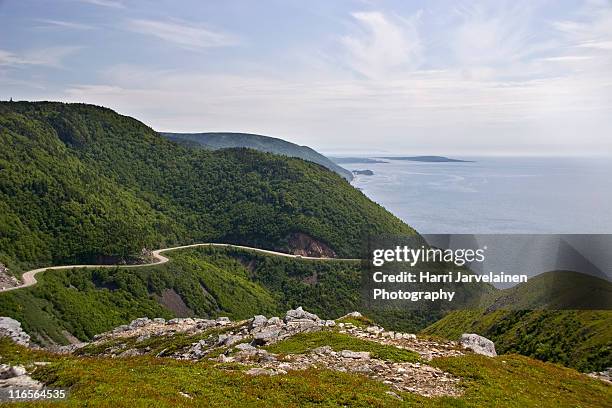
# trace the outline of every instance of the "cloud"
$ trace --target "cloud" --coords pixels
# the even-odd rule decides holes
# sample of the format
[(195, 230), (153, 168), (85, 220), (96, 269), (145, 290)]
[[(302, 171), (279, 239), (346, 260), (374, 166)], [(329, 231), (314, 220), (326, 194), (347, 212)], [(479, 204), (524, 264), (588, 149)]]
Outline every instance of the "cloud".
[[(392, 149), (397, 152), (440, 154), (441, 145), (447, 154), (508, 153), (574, 154), (612, 151), (610, 112), (612, 108), (612, 16), (610, 3), (590, 4), (556, 13), (554, 20), (538, 2), (466, 2), (467, 6), (458, 1), (453, 8), (428, 6), (423, 11), (402, 16), (383, 10), (347, 13), (334, 28), (341, 30), (316, 36), (317, 41), (298, 43), (287, 37), (286, 46), (263, 56), (237, 47), (226, 53), (234, 62), (231, 75), (200, 53), (183, 53), (180, 49), (197, 50), (237, 44), (237, 37), (204, 26), (177, 20), (131, 20), (126, 23), (130, 30), (177, 45), (175, 57), (131, 66), (111, 57), (108, 66), (96, 66), (96, 76), (71, 84), (62, 81), (61, 100), (103, 104), (143, 121), (161, 131), (238, 131), (268, 134), (315, 147), (342, 148), (358, 145), (363, 149)], [(62, 63), (61, 49), (49, 54), (0, 52), (0, 65)], [(58, 94), (40, 95), (36, 98), (58, 99)], [(378, 2), (367, 7), (381, 7)]]
[(125, 4), (121, 1), (117, 0), (78, 0), (81, 2), (99, 6), (111, 8), (115, 8), (119, 9), (126, 8)]
[(140, 19), (129, 20), (128, 29), (134, 32), (151, 36), (156, 37), (165, 41), (176, 44), (184, 48), (191, 49), (200, 49), (214, 47), (222, 47), (236, 45), (238, 41), (237, 37), (229, 34), (210, 30), (211, 29), (205, 27), (178, 20), (170, 21), (163, 21)]
[(341, 42), (347, 51), (347, 61), (351, 69), (369, 78), (381, 78), (401, 69), (413, 69), (419, 66), (422, 60), (421, 49), (421, 43), (417, 29), (420, 13), (416, 13), (411, 18), (394, 21), (388, 16), (380, 12), (356, 12), (351, 15), (357, 21), (357, 26), (354, 32), (341, 38)]
[(90, 30), (95, 28), (94, 26), (86, 24), (59, 20), (45, 19), (38, 19), (35, 20), (42, 24), (42, 27), (51, 28), (62, 28), (80, 30)]
[(83, 47), (77, 46), (57, 46), (51, 47), (29, 50), (20, 54), (16, 54), (10, 51), (4, 50), (0, 50), (0, 66), (9, 66), (32, 65), (44, 66), (57, 68), (61, 68), (63, 59), (81, 49)]
[[(192, 71), (157, 71), (139, 67), (116, 68), (107, 79), (107, 85), (74, 86), (66, 91), (65, 101), (82, 101), (114, 107), (122, 113), (132, 115), (159, 130), (192, 132), (199, 131), (236, 131), (262, 133), (317, 147), (342, 147), (358, 145), (363, 148), (381, 149), (391, 146), (398, 152), (434, 153), (442, 145), (447, 152), (528, 151), (535, 142), (548, 153), (571, 153), (612, 148), (611, 142), (600, 135), (608, 118), (606, 106), (597, 100), (597, 92), (611, 92), (610, 83), (604, 89), (586, 88), (579, 78), (556, 78), (515, 82), (479, 81), (464, 78), (461, 73), (449, 71), (418, 71), (396, 78), (375, 81), (356, 78), (312, 80), (257, 76), (200, 73)], [(575, 136), (578, 130), (584, 135), (578, 143)]]

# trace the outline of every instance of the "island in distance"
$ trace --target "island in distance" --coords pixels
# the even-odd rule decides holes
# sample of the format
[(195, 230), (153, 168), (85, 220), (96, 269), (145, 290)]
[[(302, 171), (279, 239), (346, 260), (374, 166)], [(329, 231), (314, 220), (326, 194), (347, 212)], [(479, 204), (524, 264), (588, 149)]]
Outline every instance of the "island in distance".
[(385, 160), (397, 160), (423, 162), (439, 163), (450, 162), (461, 162), (468, 163), (474, 161), (468, 160), (463, 160), (450, 158), (443, 156), (384, 156), (382, 157), (378, 156), (374, 158), (358, 157), (329, 157), (335, 164), (344, 164), (348, 163), (355, 164), (373, 164), (390, 163)]
[(370, 164), (385, 163), (389, 163), (386, 161), (368, 158), (358, 157), (329, 157), (334, 163), (339, 164), (349, 163), (354, 164)]
[(464, 162), (466, 163), (473, 162), (475, 161), (467, 160), (454, 159), (442, 156), (403, 156), (405, 157), (399, 156), (396, 157), (392, 156), (388, 156), (386, 157), (380, 157), (381, 159), (392, 160), (416, 161), (419, 162), (431, 162), (435, 163), (446, 162)]
[(374, 172), (371, 170), (366, 169), (364, 170), (352, 170), (352, 173), (356, 175), (363, 175), (370, 176), (374, 175)]

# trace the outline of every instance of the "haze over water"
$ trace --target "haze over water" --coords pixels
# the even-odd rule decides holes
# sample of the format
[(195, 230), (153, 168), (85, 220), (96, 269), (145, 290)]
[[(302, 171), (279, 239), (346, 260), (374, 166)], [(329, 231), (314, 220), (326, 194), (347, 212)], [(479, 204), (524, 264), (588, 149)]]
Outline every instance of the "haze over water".
[(573, 158), (459, 157), (463, 159), (476, 161), (471, 163), (428, 163), (394, 160), (384, 163), (369, 164), (347, 163), (342, 164), (347, 170), (369, 169), (375, 172), (373, 176), (357, 175), (352, 184), (363, 191), (368, 197), (382, 205), (421, 233), (466, 233), (470, 234), (503, 233), (612, 233), (612, 160), (601, 158)]

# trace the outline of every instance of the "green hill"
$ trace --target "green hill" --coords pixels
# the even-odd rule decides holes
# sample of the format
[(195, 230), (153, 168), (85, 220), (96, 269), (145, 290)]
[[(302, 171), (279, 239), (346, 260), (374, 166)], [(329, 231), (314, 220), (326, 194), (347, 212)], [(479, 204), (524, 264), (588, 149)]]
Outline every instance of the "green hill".
[(66, 332), (83, 341), (88, 341), (95, 335), (142, 316), (167, 318), (192, 316), (207, 317), (229, 316), (233, 319), (244, 319), (256, 314), (279, 315), (292, 308), (302, 306), (326, 318), (336, 318), (355, 310), (362, 310), (388, 327), (413, 332), (422, 328), (436, 319), (437, 315), (403, 311), (367, 311), (362, 308), (360, 295), (361, 265), (359, 261), (316, 261), (272, 256), (241, 249), (201, 247), (196, 249), (184, 249), (166, 253), (172, 262), (152, 267), (83, 269), (50, 271), (37, 276), (39, 282), (35, 286), (10, 292), (0, 293), (0, 315), (12, 317), (20, 322), (38, 344), (68, 343)]
[(161, 134), (171, 140), (182, 143), (189, 146), (198, 146), (209, 149), (221, 149), (242, 147), (270, 153), (299, 158), (319, 164), (337, 173), (349, 181), (353, 179), (352, 173), (332, 161), (328, 158), (307, 146), (302, 146), (277, 138), (255, 134), (223, 132), (221, 133), (173, 133), (163, 132)]
[[(560, 271), (546, 273), (531, 279), (526, 283), (492, 294), (484, 301), (482, 310), (463, 310), (451, 312), (425, 329), (422, 333), (456, 340), (463, 333), (477, 333), (494, 341), (498, 352), (507, 353), (517, 353), (547, 361), (558, 363), (587, 372), (601, 370), (612, 366), (612, 312), (610, 308), (612, 286), (610, 282), (594, 277), (573, 272)], [(593, 310), (598, 307), (604, 310)], [(573, 308), (583, 310), (567, 310)]]
[(120, 115), (109, 109), (90, 105), (47, 102), (1, 102), (0, 110), (0, 261), (16, 271), (34, 266), (86, 262), (117, 262), (141, 253), (142, 249), (197, 242), (228, 242), (301, 253), (316, 249), (329, 256), (352, 257), (358, 254), (364, 234), (386, 232), (412, 234), (413, 230), (334, 173), (320, 166), (303, 160), (243, 149), (206, 150), (190, 148), (173, 143), (135, 119)]

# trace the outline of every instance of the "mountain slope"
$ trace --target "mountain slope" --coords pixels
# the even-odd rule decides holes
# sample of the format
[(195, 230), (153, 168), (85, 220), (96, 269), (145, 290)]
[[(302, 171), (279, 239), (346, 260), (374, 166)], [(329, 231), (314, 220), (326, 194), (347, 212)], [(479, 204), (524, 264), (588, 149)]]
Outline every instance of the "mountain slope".
[(351, 172), (338, 165), (331, 160), (307, 146), (300, 146), (278, 138), (254, 134), (225, 132), (221, 133), (171, 133), (163, 132), (162, 135), (173, 141), (184, 143), (191, 146), (200, 146), (205, 148), (214, 150), (219, 149), (243, 147), (265, 152), (283, 155), (290, 157), (296, 157), (319, 164), (337, 173), (349, 181), (353, 180), (353, 176)]
[[(237, 248), (200, 247), (193, 249), (183, 249), (166, 253), (171, 262), (160, 265), (135, 268), (109, 268), (48, 271), (38, 276), (39, 282), (34, 286), (15, 291), (0, 293), (0, 315), (17, 319), (38, 344), (68, 344), (67, 332), (83, 341), (87, 341), (97, 334), (140, 317), (177, 317), (193, 316), (214, 318), (224, 316), (241, 319), (257, 314), (277, 314), (291, 308), (303, 306), (325, 318), (336, 318), (361, 307), (361, 263), (357, 261), (320, 261), (281, 257)], [(406, 311), (373, 311), (361, 309), (388, 327), (414, 332), (435, 320), (436, 315)]]
[(245, 149), (234, 149), (214, 151), (187, 148), (167, 140), (139, 121), (116, 113), (109, 109), (89, 105), (46, 102), (2, 102), (0, 106), (0, 199), (0, 260), (14, 271), (28, 267), (64, 263), (117, 261), (140, 253), (142, 249), (194, 242), (229, 242), (285, 251), (307, 251), (300, 244), (323, 249), (327, 254), (345, 257), (357, 255), (363, 235), (368, 232), (415, 233), (412, 229), (364, 195), (336, 174), (309, 162)]
[[(414, 364), (415, 352), (368, 338), (357, 337), (331, 327), (310, 333), (299, 331), (294, 334), (282, 332), (287, 326), (278, 318), (279, 332), (286, 336), (270, 346), (247, 346), (248, 335), (270, 329), (260, 326), (249, 326), (248, 322), (207, 321), (153, 322), (139, 320), (119, 331), (103, 335), (95, 342), (71, 354), (59, 354), (18, 346), (0, 337), (0, 351), (4, 364), (25, 366), (28, 375), (50, 388), (70, 388), (69, 401), (49, 404), (101, 407), (113, 406), (206, 407), (282, 406), (419, 407), (609, 407), (612, 400), (611, 386), (573, 370), (515, 355), (507, 355), (491, 358), (469, 353), (453, 357), (444, 356)], [(357, 358), (342, 357), (350, 349)], [(428, 348), (435, 343), (425, 340)]]
[[(597, 371), (612, 366), (612, 312), (609, 307), (612, 284), (597, 278), (572, 272), (548, 272), (515, 287), (497, 292), (487, 299), (481, 310), (461, 310), (451, 312), (425, 329), (422, 333), (454, 339), (467, 332), (480, 334), (494, 341), (498, 352), (507, 353), (517, 353), (547, 361), (558, 363), (584, 371)], [(562, 306), (572, 306), (584, 308), (589, 310), (555, 310)], [(594, 305), (606, 310), (592, 310)]]

